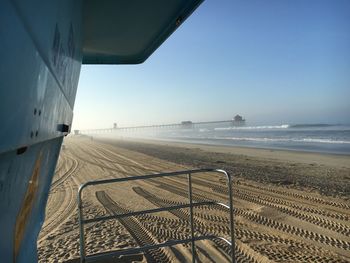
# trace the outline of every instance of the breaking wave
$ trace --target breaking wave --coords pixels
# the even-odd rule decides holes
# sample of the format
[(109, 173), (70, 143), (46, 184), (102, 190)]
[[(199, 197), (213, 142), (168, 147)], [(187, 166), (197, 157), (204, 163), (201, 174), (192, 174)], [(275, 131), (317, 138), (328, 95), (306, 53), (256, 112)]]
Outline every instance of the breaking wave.
[(350, 144), (350, 141), (344, 140), (334, 140), (330, 139), (314, 138), (304, 138), (298, 139), (292, 138), (294, 139), (282, 138), (261, 138), (255, 137), (257, 138), (251, 137), (226, 137), (220, 139), (225, 139), (237, 141), (245, 141), (264, 142), (298, 142), (315, 143), (319, 143), (338, 144)]
[(285, 124), (281, 125), (272, 125), (254, 126), (238, 126), (228, 127), (218, 128), (214, 128), (214, 130), (247, 130), (264, 129), (285, 129), (290, 128), (290, 125), (288, 124)]
[(224, 127), (214, 128), (214, 130), (219, 130), (217, 131), (224, 130), (258, 130), (277, 129), (286, 129), (290, 128), (293, 129), (312, 128), (324, 128), (336, 126), (340, 126), (342, 125), (326, 124), (283, 124), (281, 125), (270, 125), (250, 126), (242, 126)]
[(292, 125), (289, 125), (289, 128), (317, 128), (330, 127), (335, 126), (337, 125), (327, 124), (296, 124)]

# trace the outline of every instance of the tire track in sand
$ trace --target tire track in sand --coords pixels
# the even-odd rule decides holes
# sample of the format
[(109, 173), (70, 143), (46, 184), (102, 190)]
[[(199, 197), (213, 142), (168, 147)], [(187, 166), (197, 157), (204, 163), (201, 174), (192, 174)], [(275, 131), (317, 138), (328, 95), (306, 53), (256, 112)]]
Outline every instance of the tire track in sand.
[[(125, 227), (140, 246), (155, 244), (157, 243), (155, 239), (139, 221), (134, 217), (129, 217), (127, 218), (123, 218), (119, 219), (120, 223)], [(108, 213), (113, 215), (130, 212), (129, 210), (125, 209), (120, 206), (115, 202), (103, 191), (97, 191), (96, 194), (97, 200), (101, 203)], [(172, 258), (169, 254), (163, 247), (159, 249), (153, 249), (148, 251), (145, 255), (149, 263), (150, 262), (157, 262), (161, 263), (166, 262), (172, 263)]]
[(40, 242), (48, 238), (52, 232), (69, 219), (76, 209), (76, 203), (77, 205), (76, 197), (77, 185), (71, 177), (78, 169), (79, 164), (77, 160), (70, 158), (66, 158), (72, 160), (72, 166), (66, 171), (64, 175), (52, 183), (50, 191), (54, 196), (50, 197), (50, 199), (53, 203), (50, 204), (51, 212), (46, 215), (45, 223), (42, 227), (38, 240)]
[[(276, 236), (263, 234), (253, 231), (238, 229), (236, 229), (236, 236), (240, 239), (249, 239), (266, 241), (270, 243), (286, 245), (282, 247), (276, 246), (269, 247), (268, 249), (261, 247), (254, 247), (254, 249), (271, 259), (281, 262), (286, 258), (304, 262), (308, 260), (320, 262), (347, 262), (339, 259), (335, 259), (327, 255), (327, 252), (317, 247), (300, 242), (281, 238)], [(283, 224), (246, 211), (236, 209), (235, 213), (251, 220), (252, 221), (292, 234), (299, 236), (305, 235), (310, 238), (314, 235), (312, 232)], [(218, 216), (211, 217), (206, 214), (202, 214), (196, 213), (196, 227), (205, 233), (209, 233), (219, 235), (229, 235), (228, 218), (221, 218), (220, 222), (226, 225), (217, 224)], [(155, 205), (162, 207), (170, 205), (179, 205), (184, 203), (159, 198), (139, 187), (134, 187), (134, 191), (141, 196), (148, 200)], [(181, 226), (180, 222), (185, 222), (190, 216), (186, 209), (181, 209), (181, 211), (174, 211), (173, 214), (179, 217), (183, 221), (178, 221), (170, 220), (171, 224), (178, 223), (177, 228), (181, 230)], [(299, 249), (291, 252), (287, 249), (292, 246)], [(249, 259), (253, 259), (249, 254), (244, 256), (245, 260)], [(208, 222), (204, 222), (198, 219), (200, 218), (210, 221)], [(281, 255), (281, 254), (285, 255), (279, 259), (276, 255)], [(318, 241), (318, 236), (316, 236), (315, 241)], [(167, 236), (170, 236), (167, 230)], [(240, 253), (243, 251), (235, 251)], [(304, 253), (299, 252), (304, 250)], [(225, 213), (229, 212), (227, 209)], [(331, 243), (334, 240), (330, 240)]]

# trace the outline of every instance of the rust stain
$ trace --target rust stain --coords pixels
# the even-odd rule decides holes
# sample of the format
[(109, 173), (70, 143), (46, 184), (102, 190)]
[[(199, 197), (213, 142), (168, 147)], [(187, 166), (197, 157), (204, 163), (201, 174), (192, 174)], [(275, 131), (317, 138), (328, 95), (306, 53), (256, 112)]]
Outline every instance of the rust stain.
[(35, 163), (31, 178), (30, 179), (27, 190), (25, 194), (21, 208), (18, 214), (16, 219), (14, 245), (14, 261), (15, 263), (17, 258), (20, 247), (26, 227), (27, 221), (31, 213), (32, 208), (34, 204), (35, 198), (38, 189), (39, 181), (38, 183), (39, 178), (41, 161), (41, 152)]

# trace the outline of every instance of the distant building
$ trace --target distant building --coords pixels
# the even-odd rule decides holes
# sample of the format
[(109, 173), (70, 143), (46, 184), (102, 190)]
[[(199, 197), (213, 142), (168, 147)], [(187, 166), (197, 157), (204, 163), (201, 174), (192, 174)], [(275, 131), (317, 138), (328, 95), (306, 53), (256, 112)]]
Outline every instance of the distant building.
[(74, 130), (74, 134), (77, 135), (81, 134), (80, 133), (80, 131), (78, 130)]
[(233, 124), (236, 125), (244, 125), (245, 123), (245, 119), (243, 119), (243, 117), (237, 114), (233, 119)]
[(239, 122), (244, 121), (242, 116), (241, 116), (237, 114), (234, 118), (234, 121)]
[(193, 122), (191, 121), (182, 121), (181, 124), (182, 128), (192, 128), (193, 126)]
[(117, 123), (113, 123), (113, 129), (117, 129), (118, 127), (117, 128)]

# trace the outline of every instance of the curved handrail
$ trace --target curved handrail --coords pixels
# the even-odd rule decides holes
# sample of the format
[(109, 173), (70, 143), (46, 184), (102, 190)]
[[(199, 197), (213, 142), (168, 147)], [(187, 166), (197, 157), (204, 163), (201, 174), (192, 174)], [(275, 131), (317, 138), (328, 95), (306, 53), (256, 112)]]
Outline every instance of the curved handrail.
[[(195, 241), (206, 239), (212, 239), (214, 238), (223, 240), (231, 246), (231, 261), (235, 263), (234, 234), (233, 202), (232, 185), (232, 178), (230, 174), (224, 170), (207, 168), (207, 169), (186, 170), (173, 172), (153, 174), (129, 177), (106, 179), (90, 181), (80, 185), (77, 198), (78, 204), (78, 209), (80, 237), (80, 256), (81, 262), (85, 262), (88, 259), (103, 257), (128, 253), (134, 253), (144, 251), (153, 248), (158, 248), (177, 244), (181, 244), (191, 242), (192, 244), (192, 261), (195, 262)], [(159, 244), (150, 245), (136, 248), (120, 250), (87, 257), (85, 253), (85, 243), (84, 224), (89, 223), (113, 219), (150, 213), (154, 213), (164, 211), (168, 211), (181, 208), (190, 208), (191, 238), (182, 240), (172, 240)], [(82, 205), (82, 192), (86, 187), (90, 186), (140, 180), (144, 180), (162, 177), (166, 177), (183, 175), (188, 174), (189, 199), (190, 203), (173, 206), (151, 209), (131, 212), (115, 215), (84, 220)], [(231, 242), (225, 238), (211, 235), (196, 237), (194, 235), (193, 207), (202, 205), (219, 205), (230, 210), (230, 234)], [(226, 176), (229, 193), (229, 204), (213, 201), (200, 202), (192, 203), (192, 174), (205, 173), (207, 172), (216, 172)]]

